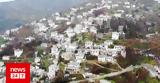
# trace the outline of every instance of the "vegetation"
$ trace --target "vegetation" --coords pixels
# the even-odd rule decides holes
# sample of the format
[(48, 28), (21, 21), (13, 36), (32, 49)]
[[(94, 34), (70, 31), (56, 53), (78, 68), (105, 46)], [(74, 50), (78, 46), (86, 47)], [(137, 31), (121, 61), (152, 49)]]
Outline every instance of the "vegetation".
[(94, 35), (91, 33), (82, 33), (83, 39), (85, 41), (94, 41)]
[(12, 47), (13, 46), (9, 46), (5, 48), (4, 47), (3, 51), (0, 52), (0, 57), (5, 56), (3, 55), (8, 55), (9, 56), (14, 55), (14, 51)]
[(110, 37), (113, 35), (109, 34), (106, 34), (108, 35), (104, 35), (102, 39), (102, 40), (106, 41), (104, 40), (109, 40), (113, 37)]
[(87, 41), (93, 41), (97, 44), (102, 44), (104, 41), (112, 39), (111, 38), (111, 34), (104, 35), (102, 38), (98, 39), (96, 38), (94, 34), (87, 32), (89, 33), (82, 33), (77, 35), (72, 38), (72, 42), (77, 41), (78, 41), (79, 44), (83, 44)]
[(82, 33), (77, 35), (72, 38), (72, 42), (76, 41), (80, 44), (83, 44), (87, 41), (94, 41), (95, 39), (94, 35), (93, 34), (88, 32), (89, 33)]
[(109, 45), (108, 48), (114, 48), (114, 47), (113, 43), (112, 45)]
[(149, 47), (151, 50), (151, 52), (158, 56), (160, 55), (160, 42), (159, 44), (160, 40), (160, 36), (156, 36), (153, 38), (151, 38), (147, 41), (149, 41)]
[(4, 44), (8, 41), (6, 40), (2, 37), (0, 37), (0, 45)]
[(126, 47), (134, 48), (139, 49), (143, 49), (141, 50), (148, 49), (149, 49), (149, 43), (147, 42), (141, 42), (141, 40), (139, 39), (128, 39), (125, 44)]
[(142, 55), (140, 53), (136, 53), (136, 52), (137, 51), (132, 48), (126, 48), (126, 58), (124, 58), (121, 56), (116, 57), (117, 62), (119, 63), (121, 67), (125, 68), (131, 65), (139, 65), (145, 63), (151, 64), (154, 65), (158, 63), (153, 59), (153, 58)]
[(80, 80), (84, 79), (84, 76), (81, 74), (72, 74), (68, 77), (71, 78), (77, 78), (74, 80)]
[(40, 47), (37, 47), (37, 51), (38, 51), (37, 55), (38, 57), (42, 57), (42, 55), (45, 55), (43, 54), (44, 50), (44, 49)]
[(130, 72), (125, 73), (121, 75), (109, 78), (106, 79), (109, 80), (114, 80), (113, 83), (159, 83), (160, 81), (159, 80), (155, 78), (151, 78), (149, 75), (149, 73), (146, 69), (142, 68), (138, 69), (136, 69)]
[(104, 41), (112, 39), (111, 38), (111, 34), (106, 34), (108, 35), (104, 35), (102, 38), (95, 40), (95, 43), (99, 45), (100, 44), (104, 43)]
[(120, 40), (114, 40), (113, 43), (115, 45), (125, 45), (126, 44), (126, 40), (122, 39), (118, 39)]
[(44, 56), (43, 56), (41, 60), (41, 64), (42, 68), (46, 70), (47, 72), (48, 70), (49, 65), (53, 64), (52, 63), (52, 60), (50, 55), (46, 55)]
[(98, 40), (97, 40), (94, 42), (98, 45), (102, 44), (104, 41), (105, 40), (100, 39)]
[(143, 56), (142, 64), (143, 63), (147, 63), (152, 65), (156, 65), (157, 64), (156, 60), (153, 59), (153, 58), (145, 56)]
[(144, 49), (148, 49), (149, 48), (148, 43), (138, 43), (134, 45), (133, 48)]
[(66, 83), (66, 82), (64, 78), (64, 72), (62, 70), (58, 70), (56, 73), (56, 77), (51, 81), (54, 81), (50, 83)]
[[(159, 83), (160, 81), (156, 78), (154, 78), (150, 77), (148, 70), (145, 69), (145, 68), (138, 66), (131, 66), (124, 69), (123, 68), (121, 73), (121, 70), (120, 70), (113, 72), (113, 70), (110, 74), (109, 72), (110, 71), (104, 72), (108, 74), (102, 74), (102, 72), (104, 73), (103, 67), (102, 67), (95, 65), (91, 66), (93, 67), (89, 67), (91, 68), (91, 72), (95, 74), (102, 75), (94, 78), (92, 78), (98, 80), (100, 79), (113, 80), (113, 83)], [(111, 68), (113, 67), (108, 67)], [(128, 69), (129, 67), (129, 71)]]
[(148, 83), (160, 83), (160, 81), (155, 78), (148, 77), (148, 80), (147, 78)]
[(65, 70), (65, 64), (62, 62), (60, 62), (59, 65), (59, 69), (63, 71)]

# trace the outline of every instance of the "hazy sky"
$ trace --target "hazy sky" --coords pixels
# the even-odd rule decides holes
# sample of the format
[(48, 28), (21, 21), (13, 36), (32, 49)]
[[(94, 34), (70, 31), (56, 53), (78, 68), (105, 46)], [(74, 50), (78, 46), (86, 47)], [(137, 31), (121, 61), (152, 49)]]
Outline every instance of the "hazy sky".
[(15, 0), (0, 0), (0, 2), (6, 2), (13, 1)]

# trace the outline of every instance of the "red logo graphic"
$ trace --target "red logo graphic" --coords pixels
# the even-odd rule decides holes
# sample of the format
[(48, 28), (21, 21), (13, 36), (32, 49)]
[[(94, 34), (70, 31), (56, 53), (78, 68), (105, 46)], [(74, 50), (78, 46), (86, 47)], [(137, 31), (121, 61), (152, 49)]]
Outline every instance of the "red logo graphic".
[(7, 63), (6, 66), (6, 83), (30, 83), (30, 64), (28, 63)]

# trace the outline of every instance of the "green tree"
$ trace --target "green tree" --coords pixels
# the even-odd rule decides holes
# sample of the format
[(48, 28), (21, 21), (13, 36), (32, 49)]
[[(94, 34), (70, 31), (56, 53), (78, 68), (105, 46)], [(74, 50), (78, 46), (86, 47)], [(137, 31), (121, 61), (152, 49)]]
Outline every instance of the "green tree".
[(147, 83), (160, 83), (160, 81), (158, 79), (149, 77), (147, 80)]
[(4, 44), (8, 41), (6, 40), (2, 37), (0, 37), (0, 45)]
[(52, 62), (50, 55), (44, 55), (41, 60), (41, 64), (42, 68), (46, 70), (47, 72), (48, 70), (48, 68), (50, 64), (51, 66)]
[(59, 65), (59, 69), (63, 71), (64, 71), (65, 67), (65, 64), (62, 62), (60, 62)]
[(112, 45), (109, 45), (108, 48), (114, 48), (114, 47), (113, 43)]

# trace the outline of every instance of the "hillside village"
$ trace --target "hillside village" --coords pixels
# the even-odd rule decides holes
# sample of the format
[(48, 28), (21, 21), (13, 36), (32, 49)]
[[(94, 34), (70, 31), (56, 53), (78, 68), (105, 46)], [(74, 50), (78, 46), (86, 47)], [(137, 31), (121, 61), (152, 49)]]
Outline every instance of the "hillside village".
[[(98, 0), (98, 2), (91, 2), (87, 3), (80, 7), (73, 7), (68, 11), (61, 13), (58, 12), (53, 14), (50, 18), (42, 18), (42, 19), (25, 25), (15, 29), (7, 30), (4, 34), (0, 36), (0, 55), (1, 59), (0, 64), (0, 83), (5, 83), (5, 63), (10, 62), (31, 62), (31, 83), (65, 83), (69, 82), (74, 83), (135, 83), (153, 83), (145, 80), (148, 79), (151, 81), (154, 80), (154, 83), (160, 83), (160, 60), (159, 55), (157, 52), (160, 51), (160, 45), (157, 45), (156, 52), (151, 49), (153, 48), (148, 48), (145, 43), (148, 43), (148, 39), (156, 37), (160, 39), (159, 31), (160, 33), (160, 28), (156, 27), (160, 25), (160, 15), (159, 11), (152, 6), (146, 8), (145, 4), (139, 3), (139, 0)], [(133, 82), (125, 80), (120, 81), (123, 78), (116, 78), (121, 82), (118, 82), (112, 75), (106, 79), (93, 79), (104, 75), (109, 73), (121, 71), (130, 66), (131, 68), (138, 65), (142, 66), (141, 71), (147, 72), (143, 75), (149, 76), (148, 78), (144, 78), (142, 74), (143, 79), (137, 78)], [(158, 5), (153, 5), (160, 7), (158, 2), (154, 2)], [(135, 40), (139, 43), (134, 44)], [(134, 76), (133, 71), (130, 75)], [(154, 12), (155, 16), (150, 14)], [(135, 68), (137, 72), (139, 68)], [(128, 72), (132, 72), (129, 69)], [(118, 75), (121, 76), (121, 73)]]

